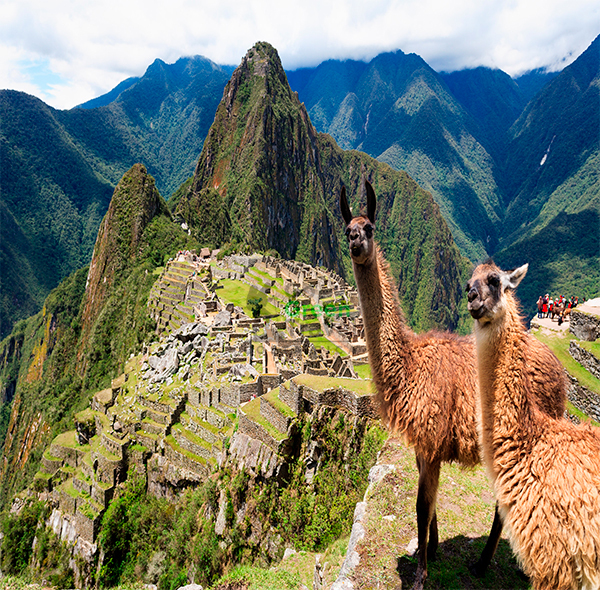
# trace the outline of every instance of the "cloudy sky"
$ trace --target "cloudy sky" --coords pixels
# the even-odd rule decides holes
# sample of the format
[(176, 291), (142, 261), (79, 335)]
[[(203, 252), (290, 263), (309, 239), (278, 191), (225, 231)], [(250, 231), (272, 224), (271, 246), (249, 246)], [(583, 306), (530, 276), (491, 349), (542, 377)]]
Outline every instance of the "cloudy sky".
[(103, 94), (128, 77), (141, 76), (156, 57), (173, 64), (179, 57), (200, 54), (220, 64), (237, 65), (248, 49), (258, 41), (267, 41), (277, 48), (285, 69), (316, 65), (326, 59), (369, 59), (381, 52), (398, 49), (419, 54), (437, 71), (449, 71), (482, 65), (500, 68), (514, 76), (537, 67), (562, 68), (579, 56), (600, 32), (600, 2), (593, 0), (192, 0), (1, 0), (0, 5), (0, 89), (17, 89), (34, 95), (56, 108), (66, 109)]

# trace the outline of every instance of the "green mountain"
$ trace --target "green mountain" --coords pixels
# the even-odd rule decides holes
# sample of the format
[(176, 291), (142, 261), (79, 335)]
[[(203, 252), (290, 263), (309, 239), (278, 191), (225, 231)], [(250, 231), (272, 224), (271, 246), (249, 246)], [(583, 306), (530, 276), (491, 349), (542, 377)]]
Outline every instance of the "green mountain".
[(2, 123), (0, 130), (0, 168), (3, 172), (0, 187), (0, 205), (2, 213), (0, 228), (0, 338), (9, 333), (15, 321), (29, 316), (38, 311), (48, 293), (63, 278), (87, 263), (91, 254), (98, 226), (110, 200), (112, 189), (110, 184), (95, 168), (86, 156), (72, 141), (58, 117), (59, 113), (34, 97), (14, 91), (0, 91), (0, 116)]
[(98, 233), (90, 266), (78, 270), (61, 282), (45, 299), (42, 311), (18, 323), (9, 336), (0, 343), (0, 439), (3, 443), (3, 460), (0, 466), (0, 503), (30, 478), (41, 458), (41, 452), (51, 436), (71, 426), (74, 413), (88, 405), (90, 393), (108, 386), (111, 380), (119, 374), (130, 353), (152, 337), (155, 325), (148, 317), (146, 303), (150, 289), (156, 278), (154, 269), (179, 250), (197, 245), (171, 218), (164, 200), (155, 188), (154, 180), (142, 165), (135, 165), (124, 176), (116, 188)]
[(600, 283), (600, 185), (598, 174), (600, 166), (600, 42), (599, 36), (580, 57), (557, 76), (532, 100), (510, 130), (506, 164), (507, 191), (506, 195), (507, 211), (502, 231), (501, 249), (495, 257), (506, 265), (512, 265), (517, 259), (524, 260), (524, 252), (534, 272), (525, 286), (530, 301), (548, 290), (547, 285), (563, 294), (575, 294), (589, 298), (597, 296)]
[(459, 315), (461, 274), (463, 263), (437, 207), (429, 195), (404, 173), (400, 173), (360, 152), (341, 150), (329, 135), (316, 133), (304, 107), (290, 88), (276, 50), (266, 43), (259, 43), (248, 52), (228, 83), (198, 163), (192, 183), (171, 206), (175, 214), (189, 225), (199, 242), (214, 245), (224, 239), (260, 251), (275, 250), (279, 255), (332, 269), (347, 278), (351, 277), (349, 257), (344, 245), (343, 224), (338, 209), (338, 196), (343, 183), (356, 198), (361, 194), (365, 177), (371, 181), (379, 197), (380, 240), (390, 259), (409, 320), (416, 327), (457, 326)]
[(158, 60), (151, 65), (144, 76), (119, 92), (115, 100), (100, 108), (60, 111), (53, 109), (34, 97), (16, 91), (0, 91), (0, 168), (3, 172), (0, 187), (0, 209), (2, 217), (0, 228), (0, 337), (7, 336), (15, 322), (38, 311), (48, 293), (63, 278), (89, 262), (99, 224), (108, 206), (113, 189), (126, 171), (137, 162), (143, 162), (156, 179), (157, 186), (163, 194), (169, 195), (191, 175), (230, 72), (201, 57), (183, 59), (169, 66)]
[(290, 84), (305, 103), (310, 116), (319, 130), (331, 134), (343, 148), (361, 150), (399, 170), (404, 170), (424, 188), (432, 193), (451, 229), (454, 239), (463, 253), (474, 260), (493, 251), (498, 240), (497, 227), (503, 215), (494, 162), (481, 140), (476, 139), (477, 123), (465, 110), (449, 89), (441, 76), (434, 71), (418, 56), (398, 51), (379, 55), (367, 64), (328, 61), (314, 69), (289, 73)]
[[(595, 161), (593, 147), (597, 140), (595, 82), (598, 53), (598, 41), (561, 75), (533, 72), (512, 81), (503, 72), (482, 68), (438, 76), (420, 57), (399, 52), (380, 55), (369, 63), (328, 61), (316, 67), (286, 74), (317, 131), (330, 133), (343, 149), (360, 149), (400, 170), (404, 170), (434, 196), (460, 250), (472, 260), (496, 254), (550, 222), (559, 210), (572, 215), (594, 196)], [(56, 111), (35, 98), (17, 92), (0, 90), (0, 163), (3, 171), (0, 186), (0, 337), (8, 334), (14, 322), (39, 310), (46, 295), (61, 279), (90, 260), (94, 238), (112, 192), (122, 175), (138, 161), (155, 177), (158, 190), (167, 197), (180, 190), (176, 200), (188, 189), (183, 183), (191, 177), (232, 68), (221, 67), (199, 56), (168, 65), (157, 59), (141, 78), (128, 79), (106, 95), (69, 111)], [(303, 214), (303, 186), (296, 184), (298, 196), (291, 195), (289, 180), (303, 182), (292, 155), (281, 178), (261, 178), (262, 186), (255, 182), (250, 198), (265, 196), (269, 205), (253, 220), (247, 220), (249, 208), (209, 186), (194, 192), (195, 205), (188, 202), (185, 217), (208, 206), (204, 222), (204, 240), (208, 243), (241, 242), (251, 226), (255, 242), (309, 260), (318, 249), (324, 262), (339, 259), (318, 201), (310, 202), (310, 215)], [(266, 129), (261, 141), (271, 141), (281, 151), (276, 128)], [(568, 285), (575, 275), (566, 267), (558, 275)], [(268, 161), (273, 168), (279, 155), (269, 154), (259, 168)], [(312, 225), (319, 245), (306, 241)], [(517, 123), (522, 107), (530, 97), (534, 98)], [(271, 205), (278, 211), (279, 219), (267, 215)], [(582, 280), (576, 280), (571, 288), (583, 289)], [(276, 104), (293, 104), (279, 95)], [(291, 228), (289, 244), (282, 228)], [(305, 228), (293, 226), (302, 217)], [(550, 146), (544, 166), (539, 165)], [(262, 238), (258, 228), (268, 228)]]
[(506, 145), (506, 133), (519, 116), (528, 101), (518, 83), (502, 70), (480, 67), (449, 73), (442, 73), (441, 76), (454, 96), (478, 125), (476, 137), (486, 148), (496, 161), (504, 159), (504, 149)]

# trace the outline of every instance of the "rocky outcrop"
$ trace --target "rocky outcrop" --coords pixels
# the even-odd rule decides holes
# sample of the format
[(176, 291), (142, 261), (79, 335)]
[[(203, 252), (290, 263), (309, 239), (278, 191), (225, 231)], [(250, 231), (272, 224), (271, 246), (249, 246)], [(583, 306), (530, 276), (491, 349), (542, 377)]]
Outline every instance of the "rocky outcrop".
[(170, 216), (166, 203), (157, 190), (153, 179), (142, 164), (136, 164), (124, 175), (115, 190), (107, 212), (100, 226), (88, 275), (82, 322), (82, 329), (84, 334), (88, 333), (101, 310), (115, 280), (129, 267), (139, 254), (140, 243), (145, 227), (158, 215)]
[(577, 310), (573, 310), (570, 315), (570, 330), (578, 339), (588, 341), (594, 341), (600, 338), (600, 316), (593, 314)]

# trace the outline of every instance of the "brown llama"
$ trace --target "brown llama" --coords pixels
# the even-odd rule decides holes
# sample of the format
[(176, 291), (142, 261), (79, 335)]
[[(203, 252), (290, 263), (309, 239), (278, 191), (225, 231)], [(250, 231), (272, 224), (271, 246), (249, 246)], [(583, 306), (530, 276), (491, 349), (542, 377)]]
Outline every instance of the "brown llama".
[[(446, 332), (433, 332), (417, 335), (406, 325), (387, 263), (374, 240), (376, 196), (369, 182), (365, 182), (367, 197), (367, 214), (353, 218), (343, 186), (340, 196), (340, 206), (346, 229), (364, 324), (367, 348), (381, 416), (391, 430), (402, 433), (406, 441), (414, 447), (419, 475), (416, 507), (418, 538), (418, 564), (414, 589), (421, 590), (427, 575), (427, 560), (435, 557), (438, 544), (436, 504), (441, 462), (456, 462), (470, 468), (480, 463), (479, 442), (476, 422), (478, 401), (474, 339), (470, 336), (462, 337)], [(528, 340), (531, 378), (546, 395), (540, 399), (540, 405), (550, 416), (562, 416), (565, 407), (566, 385), (563, 368), (553, 354), (532, 337)], [(484, 574), (495, 552), (503, 528), (497, 509), (491, 531), (481, 557), (471, 570), (479, 576)]]
[(528, 373), (527, 338), (513, 291), (526, 274), (527, 264), (511, 272), (504, 272), (491, 262), (477, 267), (467, 285), (469, 312), (474, 316), (480, 397), (482, 453), (488, 474), (493, 483), (499, 508), (513, 548), (536, 590), (600, 589), (600, 430), (585, 424), (577, 427), (567, 420), (551, 420), (539, 410), (533, 398), (533, 384)]

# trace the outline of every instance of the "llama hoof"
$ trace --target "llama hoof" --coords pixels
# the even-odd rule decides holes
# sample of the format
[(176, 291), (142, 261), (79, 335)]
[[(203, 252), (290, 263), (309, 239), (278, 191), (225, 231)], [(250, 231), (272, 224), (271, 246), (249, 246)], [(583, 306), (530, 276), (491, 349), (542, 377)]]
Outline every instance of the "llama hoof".
[(487, 570), (487, 565), (481, 564), (479, 560), (477, 562), (468, 566), (468, 568), (470, 572), (474, 577), (478, 578), (482, 578), (485, 574)]
[(427, 572), (421, 569), (418, 569), (416, 574), (416, 578), (414, 583), (412, 587), (412, 590), (423, 590), (424, 588), (424, 584), (427, 577)]

